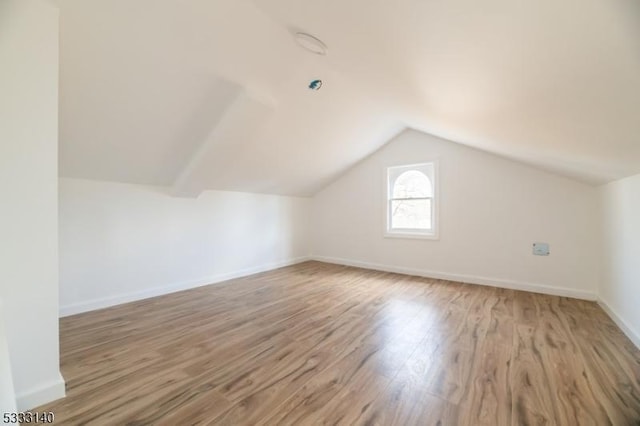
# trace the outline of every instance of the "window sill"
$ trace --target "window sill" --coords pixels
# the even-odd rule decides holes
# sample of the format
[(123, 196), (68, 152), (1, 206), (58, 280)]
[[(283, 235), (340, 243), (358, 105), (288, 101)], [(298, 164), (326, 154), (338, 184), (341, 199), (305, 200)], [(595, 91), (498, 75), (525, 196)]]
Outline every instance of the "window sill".
[(418, 239), (435, 240), (439, 240), (439, 236), (436, 234), (411, 233), (403, 232), (385, 232), (384, 235), (385, 238), (389, 238), (412, 239)]

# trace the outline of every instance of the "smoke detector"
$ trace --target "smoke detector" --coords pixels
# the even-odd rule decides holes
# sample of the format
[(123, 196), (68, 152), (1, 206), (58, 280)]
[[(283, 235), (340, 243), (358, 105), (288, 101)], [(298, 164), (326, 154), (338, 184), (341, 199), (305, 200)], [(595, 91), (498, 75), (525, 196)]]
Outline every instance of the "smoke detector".
[(319, 55), (327, 55), (327, 47), (322, 41), (315, 37), (307, 33), (301, 32), (297, 32), (294, 34), (294, 38), (297, 44), (306, 50), (314, 54)]

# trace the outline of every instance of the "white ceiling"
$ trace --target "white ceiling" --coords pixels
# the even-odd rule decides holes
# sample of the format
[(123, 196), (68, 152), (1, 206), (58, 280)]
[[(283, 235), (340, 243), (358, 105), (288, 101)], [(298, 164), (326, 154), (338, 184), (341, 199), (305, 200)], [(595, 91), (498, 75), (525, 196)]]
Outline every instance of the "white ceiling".
[[(468, 0), (326, 0), (318, 3), (304, 0), (54, 0), (61, 7), (60, 56), (60, 118), (61, 172), (63, 176), (171, 186), (177, 195), (196, 195), (205, 188), (310, 196), (349, 167), (383, 145), (405, 125), (595, 184), (640, 173), (640, 3), (636, 0), (542, 0), (532, 1), (490, 0), (483, 2)], [(295, 45), (290, 32), (300, 29), (312, 33), (327, 44), (330, 52), (324, 58), (306, 52)], [(305, 88), (316, 77), (325, 81), (318, 93)]]

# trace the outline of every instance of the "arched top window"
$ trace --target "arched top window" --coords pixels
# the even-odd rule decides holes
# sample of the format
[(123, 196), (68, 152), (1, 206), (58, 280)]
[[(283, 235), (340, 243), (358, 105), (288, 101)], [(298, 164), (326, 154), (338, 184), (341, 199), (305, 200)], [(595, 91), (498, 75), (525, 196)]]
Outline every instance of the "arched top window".
[(397, 199), (402, 198), (414, 198), (433, 197), (433, 187), (431, 181), (427, 175), (420, 171), (416, 170), (407, 170), (409, 171), (402, 172), (395, 180), (393, 184), (393, 192), (392, 196)]
[(414, 165), (391, 167), (387, 168), (387, 224), (386, 235), (391, 236), (425, 237), (432, 238), (437, 237), (436, 228), (436, 208), (435, 167), (434, 162)]

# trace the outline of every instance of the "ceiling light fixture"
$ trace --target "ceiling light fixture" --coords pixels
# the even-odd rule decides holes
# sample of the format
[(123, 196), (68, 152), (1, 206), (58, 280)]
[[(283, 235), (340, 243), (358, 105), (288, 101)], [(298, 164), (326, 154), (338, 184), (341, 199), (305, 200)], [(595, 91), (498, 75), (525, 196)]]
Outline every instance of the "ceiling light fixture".
[(322, 80), (318, 79), (311, 81), (309, 85), (308, 86), (309, 89), (317, 91), (318, 90), (322, 87)]
[(295, 40), (299, 46), (312, 53), (319, 55), (327, 55), (327, 47), (322, 41), (315, 37), (307, 33), (301, 32), (296, 32), (294, 35)]

